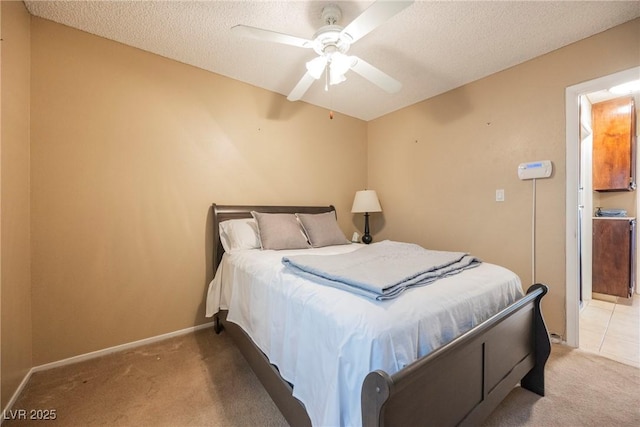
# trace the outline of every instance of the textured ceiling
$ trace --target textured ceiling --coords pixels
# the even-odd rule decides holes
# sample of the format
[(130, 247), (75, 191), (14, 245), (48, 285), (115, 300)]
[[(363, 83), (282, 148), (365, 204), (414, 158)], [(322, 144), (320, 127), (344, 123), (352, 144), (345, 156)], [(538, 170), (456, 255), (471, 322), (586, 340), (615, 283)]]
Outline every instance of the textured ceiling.
[[(397, 94), (388, 94), (352, 71), (347, 73), (347, 80), (325, 92), (321, 82), (315, 82), (300, 102), (306, 102), (365, 120), (369, 120), (439, 94), (585, 38), (640, 16), (640, 1), (467, 1), (417, 1), (353, 44), (349, 53), (360, 57), (400, 81), (404, 86)], [(31, 14), (151, 52), (287, 96), (305, 72), (305, 63), (316, 56), (312, 50), (233, 36), (229, 28), (239, 23), (310, 39), (321, 25), (321, 8), (330, 3), (339, 5), (342, 11), (341, 25), (345, 26), (371, 5), (370, 1), (43, 1), (24, 1)]]

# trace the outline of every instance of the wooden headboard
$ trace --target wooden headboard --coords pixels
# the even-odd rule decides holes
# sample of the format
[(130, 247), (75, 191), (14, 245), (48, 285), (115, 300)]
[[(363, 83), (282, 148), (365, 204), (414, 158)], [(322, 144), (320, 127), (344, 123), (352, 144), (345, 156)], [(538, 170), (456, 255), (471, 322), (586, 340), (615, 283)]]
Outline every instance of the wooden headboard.
[(219, 234), (219, 223), (228, 220), (246, 218), (251, 218), (251, 211), (266, 213), (309, 213), (313, 214), (318, 213), (335, 212), (335, 208), (333, 205), (327, 206), (258, 206), (236, 205), (218, 205), (214, 203), (212, 206), (213, 212), (213, 272), (215, 273), (224, 253)]

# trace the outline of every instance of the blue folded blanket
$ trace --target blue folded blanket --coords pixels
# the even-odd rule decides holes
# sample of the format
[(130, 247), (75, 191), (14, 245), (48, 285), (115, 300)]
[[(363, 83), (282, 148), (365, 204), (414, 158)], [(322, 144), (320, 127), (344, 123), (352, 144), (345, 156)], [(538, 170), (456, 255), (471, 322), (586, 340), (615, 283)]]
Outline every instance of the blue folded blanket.
[(466, 253), (428, 250), (414, 244), (390, 241), (386, 240), (363, 247), (350, 253), (334, 255), (297, 255), (282, 258), (282, 262), (289, 272), (312, 280), (318, 283), (335, 287), (378, 300), (394, 298), (410, 287), (423, 286), (443, 277), (449, 276), (479, 265), (482, 261)]

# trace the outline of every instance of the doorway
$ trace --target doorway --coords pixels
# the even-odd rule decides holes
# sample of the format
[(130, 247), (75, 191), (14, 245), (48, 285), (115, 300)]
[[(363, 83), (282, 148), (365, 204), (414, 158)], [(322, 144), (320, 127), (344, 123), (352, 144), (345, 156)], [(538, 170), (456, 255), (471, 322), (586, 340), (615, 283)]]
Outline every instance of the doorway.
[[(635, 68), (596, 79), (566, 88), (566, 250), (566, 344), (575, 347), (580, 347), (580, 309), (589, 305), (591, 294), (590, 283), (591, 275), (590, 268), (591, 264), (590, 251), (591, 240), (590, 225), (594, 207), (590, 204), (591, 196), (590, 181), (590, 130), (587, 120), (581, 120), (580, 114), (589, 109), (589, 94), (593, 99), (597, 99), (596, 94), (611, 87), (640, 77), (640, 66)], [(640, 213), (640, 200), (636, 199), (635, 213)]]

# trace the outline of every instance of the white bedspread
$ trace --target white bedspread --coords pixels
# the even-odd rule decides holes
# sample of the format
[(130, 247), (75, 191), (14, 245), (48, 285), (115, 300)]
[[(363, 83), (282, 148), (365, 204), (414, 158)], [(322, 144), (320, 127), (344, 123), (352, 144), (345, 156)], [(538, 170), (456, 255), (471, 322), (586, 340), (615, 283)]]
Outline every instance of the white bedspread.
[(314, 249), (283, 251), (248, 250), (224, 255), (222, 263), (210, 287), (207, 300), (207, 316), (211, 316), (221, 308), (229, 310), (227, 319), (241, 326), (280, 371), (282, 377), (293, 385), (293, 393), (305, 406), (314, 426), (361, 426), (360, 395), (362, 382), (370, 371), (380, 369), (392, 374), (470, 329), (523, 296), (520, 280), (514, 273), (502, 267), (487, 263), (453, 276), (441, 279), (427, 286), (408, 290), (394, 300), (378, 301), (337, 289), (316, 284), (287, 272), (281, 261), (282, 257), (303, 254), (336, 254), (356, 250), (360, 245), (346, 245)]

